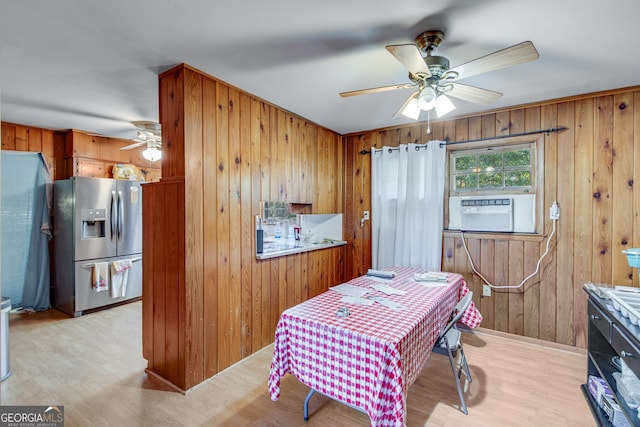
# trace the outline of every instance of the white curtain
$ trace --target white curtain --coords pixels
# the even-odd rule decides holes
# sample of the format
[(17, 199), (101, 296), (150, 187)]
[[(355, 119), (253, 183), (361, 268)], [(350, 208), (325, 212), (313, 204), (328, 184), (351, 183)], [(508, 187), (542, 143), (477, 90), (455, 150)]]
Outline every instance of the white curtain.
[(440, 145), (442, 141), (430, 141), (427, 146), (412, 144), (395, 147), (384, 147), (380, 150), (372, 150), (372, 260), (373, 268), (380, 269), (391, 266), (408, 266), (438, 271), (441, 267), (442, 235), (443, 225), (443, 207), (446, 149)]

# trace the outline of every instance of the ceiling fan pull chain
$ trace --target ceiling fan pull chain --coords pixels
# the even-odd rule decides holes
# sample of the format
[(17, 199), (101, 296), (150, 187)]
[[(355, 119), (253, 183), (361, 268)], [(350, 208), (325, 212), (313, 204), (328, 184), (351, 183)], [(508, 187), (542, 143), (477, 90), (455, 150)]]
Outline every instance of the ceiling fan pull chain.
[(430, 123), (430, 110), (427, 110), (427, 129), (426, 133), (429, 134), (431, 134)]

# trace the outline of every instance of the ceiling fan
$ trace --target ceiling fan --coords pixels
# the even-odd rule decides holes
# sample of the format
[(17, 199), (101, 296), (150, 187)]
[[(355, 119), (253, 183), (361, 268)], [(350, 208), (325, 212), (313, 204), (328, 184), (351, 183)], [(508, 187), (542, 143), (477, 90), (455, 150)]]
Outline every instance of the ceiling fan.
[(449, 96), (480, 105), (488, 105), (501, 97), (503, 93), (458, 83), (462, 79), (483, 73), (535, 60), (540, 56), (532, 42), (526, 41), (486, 55), (449, 69), (449, 60), (445, 57), (433, 55), (433, 51), (444, 41), (444, 32), (436, 30), (430, 30), (417, 35), (415, 44), (386, 45), (386, 49), (401, 63), (408, 69), (410, 83), (378, 87), (339, 93), (344, 97), (409, 88), (418, 89), (408, 97), (393, 117), (401, 115), (417, 120), (421, 111), (435, 111), (438, 118), (456, 109)]
[(121, 148), (121, 150), (129, 150), (146, 145), (147, 148), (142, 152), (144, 158), (150, 161), (156, 161), (161, 159), (162, 153), (160, 149), (162, 147), (161, 134), (161, 129), (160, 124), (148, 121), (137, 121), (132, 124), (137, 128), (138, 137), (134, 139), (135, 143)]

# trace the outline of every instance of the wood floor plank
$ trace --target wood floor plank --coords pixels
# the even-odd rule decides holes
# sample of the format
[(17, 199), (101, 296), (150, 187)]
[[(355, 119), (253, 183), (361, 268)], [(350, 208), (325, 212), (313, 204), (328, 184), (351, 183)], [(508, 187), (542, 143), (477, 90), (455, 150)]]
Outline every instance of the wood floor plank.
[[(308, 389), (289, 374), (281, 382), (281, 398), (275, 403), (268, 397), (267, 380), (272, 354), (272, 344), (227, 369), (184, 395), (167, 389), (150, 380), (144, 372), (146, 362), (141, 355), (141, 302), (135, 302), (73, 319), (54, 310), (32, 314), (10, 314), (10, 358), (12, 375), (1, 384), (0, 405), (65, 405), (65, 426), (279, 426), (369, 426), (367, 415), (316, 394), (311, 400), (309, 423), (303, 422), (303, 403)], [(511, 338), (483, 332), (463, 333), (463, 340), (473, 379), (465, 392), (470, 415), (462, 414), (448, 361), (444, 356), (432, 355), (408, 394), (407, 426), (486, 426), (507, 425), (530, 426), (588, 426), (594, 424), (578, 385), (586, 380), (586, 356), (582, 350), (569, 351)]]

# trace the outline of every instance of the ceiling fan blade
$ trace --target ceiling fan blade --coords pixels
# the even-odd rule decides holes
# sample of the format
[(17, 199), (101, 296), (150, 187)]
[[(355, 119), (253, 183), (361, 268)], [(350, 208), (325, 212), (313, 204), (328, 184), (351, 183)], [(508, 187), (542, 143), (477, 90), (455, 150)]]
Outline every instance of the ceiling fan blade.
[(397, 60), (405, 66), (410, 73), (416, 75), (420, 73), (424, 74), (426, 78), (431, 76), (430, 71), (418, 48), (413, 44), (404, 44), (402, 45), (387, 45), (386, 48)]
[(537, 59), (539, 55), (533, 43), (529, 41), (526, 41), (515, 45), (492, 53), (449, 69), (451, 71), (458, 73), (457, 79), (461, 79), (491, 71), (507, 67), (532, 61)]
[(364, 89), (345, 92), (341, 92), (339, 96), (347, 97), (365, 94), (383, 92), (393, 90), (408, 88), (413, 87), (418, 86), (412, 83), (411, 83), (404, 84), (399, 84), (379, 87)]
[(392, 117), (395, 118), (401, 117), (403, 112), (406, 107), (412, 100), (416, 98), (419, 93), (419, 91), (410, 95), (404, 102), (401, 106), (395, 113)]
[(147, 142), (145, 141), (142, 141), (120, 148), (120, 150), (129, 150), (145, 145), (147, 145)]
[(445, 92), (446, 95), (481, 105), (487, 105), (495, 101), (501, 97), (502, 93), (481, 88), (462, 84), (454, 82), (449, 83), (452, 87), (452, 89)]
[(161, 130), (161, 125), (158, 123), (153, 122), (149, 121), (135, 121), (131, 123), (138, 129), (141, 130), (146, 131), (153, 134), (160, 134)]

